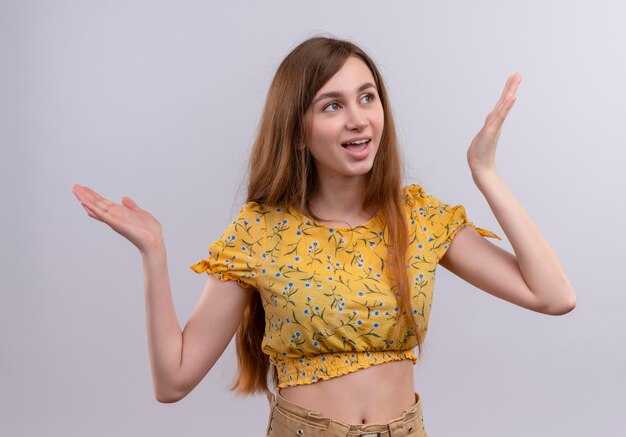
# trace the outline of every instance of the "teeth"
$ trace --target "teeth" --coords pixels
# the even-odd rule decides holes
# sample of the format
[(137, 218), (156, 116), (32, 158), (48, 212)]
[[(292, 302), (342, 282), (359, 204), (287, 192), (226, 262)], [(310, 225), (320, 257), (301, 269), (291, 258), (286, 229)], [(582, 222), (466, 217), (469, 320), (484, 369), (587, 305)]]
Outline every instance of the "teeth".
[(370, 140), (364, 139), (360, 140), (358, 140), (353, 142), (345, 143), (348, 144), (354, 145), (363, 144), (369, 141)]

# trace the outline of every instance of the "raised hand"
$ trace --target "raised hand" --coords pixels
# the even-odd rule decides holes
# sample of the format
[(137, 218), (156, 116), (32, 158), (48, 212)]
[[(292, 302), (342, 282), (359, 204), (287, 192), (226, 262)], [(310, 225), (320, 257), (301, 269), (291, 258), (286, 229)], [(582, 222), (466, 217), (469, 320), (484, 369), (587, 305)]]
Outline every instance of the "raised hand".
[(115, 231), (126, 238), (132, 243), (143, 253), (155, 248), (162, 243), (162, 226), (151, 214), (140, 208), (130, 197), (122, 197), (122, 204), (117, 204), (105, 198), (86, 186), (74, 185), (72, 191), (90, 217), (107, 224)]
[(491, 112), (487, 116), (484, 126), (473, 139), (467, 152), (467, 158), (470, 169), (473, 175), (477, 175), (484, 172), (495, 171), (495, 154), (498, 141), (503, 123), (514, 103), (516, 99), (515, 93), (521, 81), (521, 73), (515, 73), (508, 78), (501, 96)]

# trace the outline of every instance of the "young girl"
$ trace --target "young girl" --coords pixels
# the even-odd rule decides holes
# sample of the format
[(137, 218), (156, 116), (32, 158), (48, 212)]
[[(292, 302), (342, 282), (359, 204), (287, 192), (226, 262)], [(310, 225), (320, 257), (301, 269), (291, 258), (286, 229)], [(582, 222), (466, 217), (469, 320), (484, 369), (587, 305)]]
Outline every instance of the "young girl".
[(531, 310), (552, 315), (564, 314), (575, 308), (575, 294), (554, 252), (495, 170), (495, 150), (502, 124), (513, 104), (521, 78), (517, 73), (508, 78), (502, 95), (466, 153), (474, 182), (486, 199), (513, 248), (515, 255), (480, 237), (501, 238), (494, 233), (474, 226), (462, 205), (448, 206), (416, 184), (402, 187), (401, 163), (391, 110), (382, 77), (370, 57), (351, 42), (317, 36), (300, 44), (281, 62), (270, 88), (250, 162), (247, 201), (220, 239), (210, 245), (208, 258), (190, 266), (198, 273), (209, 273), (204, 290), (182, 333), (173, 306), (161, 224), (127, 196), (117, 205), (87, 187), (76, 185), (72, 189), (90, 217), (102, 221), (132, 242), (140, 250), (144, 268), (148, 340), (155, 395), (160, 402), (176, 402), (188, 394), (209, 372), (237, 331), (238, 374), (232, 389), (245, 394), (266, 393), (271, 406), (266, 432), (268, 436), (406, 436), (426, 436), (419, 394), (414, 391), (413, 368), (427, 332), (436, 268), (439, 264), (475, 286), (495, 296)]

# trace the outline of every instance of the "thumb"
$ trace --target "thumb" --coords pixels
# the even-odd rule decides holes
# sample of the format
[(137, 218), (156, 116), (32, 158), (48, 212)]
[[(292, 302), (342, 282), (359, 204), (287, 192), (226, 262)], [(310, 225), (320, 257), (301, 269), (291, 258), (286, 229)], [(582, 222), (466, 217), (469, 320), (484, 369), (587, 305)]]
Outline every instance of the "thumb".
[(133, 210), (139, 212), (143, 210), (129, 197), (125, 196), (122, 199), (122, 204), (127, 207)]

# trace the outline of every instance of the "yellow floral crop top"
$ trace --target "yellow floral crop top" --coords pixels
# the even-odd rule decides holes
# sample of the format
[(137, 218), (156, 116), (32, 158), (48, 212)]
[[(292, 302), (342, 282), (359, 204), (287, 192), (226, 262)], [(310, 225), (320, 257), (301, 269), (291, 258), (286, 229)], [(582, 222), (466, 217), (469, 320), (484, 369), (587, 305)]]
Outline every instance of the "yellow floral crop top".
[[(383, 241), (384, 219), (377, 214), (365, 224), (352, 228), (331, 227), (320, 224), (300, 213), (293, 207), (279, 208), (248, 202), (219, 239), (210, 245), (208, 258), (190, 266), (197, 273), (208, 272), (223, 280), (236, 280), (240, 285), (259, 291), (265, 313), (265, 330), (262, 343), (263, 351), (277, 369), (280, 387), (308, 384), (342, 375), (388, 361), (407, 359), (418, 361), (413, 351), (418, 341), (410, 329), (401, 334), (396, 344), (392, 339), (399, 312), (395, 294), (386, 277), (385, 248)], [(468, 219), (463, 205), (449, 206), (423, 190), (420, 185), (414, 184), (403, 188), (410, 240), (407, 258), (413, 313), (423, 339), (426, 335), (432, 300), (436, 266), (445, 253), (456, 233), (463, 226), (469, 226), (485, 237), (502, 239), (492, 232), (475, 226)]]

